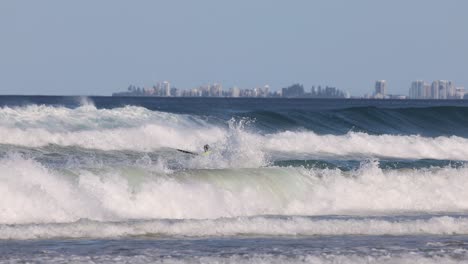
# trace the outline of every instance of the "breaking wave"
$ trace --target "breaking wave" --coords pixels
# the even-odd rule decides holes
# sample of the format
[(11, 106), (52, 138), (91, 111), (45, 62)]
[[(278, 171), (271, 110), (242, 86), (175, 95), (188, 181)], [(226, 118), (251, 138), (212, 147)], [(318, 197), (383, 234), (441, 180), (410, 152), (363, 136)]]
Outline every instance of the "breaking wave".
[(273, 160), (287, 156), (291, 158), (319, 157), (323, 156), (344, 157), (354, 156), (363, 157), (382, 157), (416, 159), (441, 159), (464, 160), (468, 157), (468, 139), (456, 136), (425, 137), (418, 135), (394, 135), (386, 134), (378, 135), (361, 132), (350, 132), (340, 135), (322, 135), (312, 131), (302, 130), (280, 131), (266, 134), (255, 128), (255, 122), (244, 119), (221, 120), (211, 117), (167, 113), (147, 110), (146, 108), (130, 106), (112, 109), (98, 109), (90, 104), (73, 109), (61, 107), (31, 105), (17, 108), (4, 107), (0, 109), (0, 144), (28, 147), (40, 147), (49, 145), (72, 146), (90, 149), (107, 150), (156, 151), (164, 148), (183, 149), (196, 152), (205, 144), (213, 145), (223, 158), (227, 153), (246, 156), (245, 160), (252, 159), (258, 161), (248, 166), (262, 166)]
[[(282, 115), (258, 112), (237, 113), (226, 118), (222, 115), (187, 114), (162, 112), (135, 106), (101, 109), (84, 101), (81, 106), (70, 108), (59, 106), (30, 105), (0, 108), (0, 239), (25, 239), (71, 237), (172, 236), (187, 236), (191, 237), (253, 235), (269, 236), (358, 235), (468, 235), (468, 180), (468, 167), (464, 164), (468, 156), (468, 139), (461, 133), (433, 136), (428, 134), (396, 133), (398, 129), (384, 133), (366, 128), (343, 132), (343, 126), (325, 134), (311, 121), (316, 113)], [(399, 110), (369, 110), (339, 110), (327, 114), (356, 118), (371, 111), (373, 115), (401, 115), (414, 118), (419, 115)], [(347, 158), (358, 164), (345, 169), (334, 165)], [(211, 144), (211, 156), (197, 155), (204, 144)], [(376, 127), (392, 126), (392, 122), (383, 124), (379, 118), (373, 118)], [(428, 109), (452, 113), (463, 113), (463, 109)], [(392, 159), (405, 159), (405, 165), (393, 166)], [(424, 218), (396, 217), (414, 215), (432, 215)], [(196, 154), (180, 153), (179, 148)]]
[(468, 212), (468, 180), (468, 169), (464, 167), (452, 168), (381, 170), (376, 161), (365, 163), (358, 169), (346, 172), (338, 169), (308, 169), (300, 167), (277, 167), (242, 169), (190, 169), (168, 172), (163, 165), (150, 163), (145, 166), (123, 166), (105, 165), (90, 167), (49, 168), (36, 161), (14, 155), (0, 160), (0, 192), (2, 196), (0, 203), (0, 224), (53, 223), (74, 222), (80, 219), (89, 219), (97, 221), (119, 221), (131, 219), (208, 219), (272, 215), (288, 216), (299, 215), (358, 215), (393, 214), (419, 212)]

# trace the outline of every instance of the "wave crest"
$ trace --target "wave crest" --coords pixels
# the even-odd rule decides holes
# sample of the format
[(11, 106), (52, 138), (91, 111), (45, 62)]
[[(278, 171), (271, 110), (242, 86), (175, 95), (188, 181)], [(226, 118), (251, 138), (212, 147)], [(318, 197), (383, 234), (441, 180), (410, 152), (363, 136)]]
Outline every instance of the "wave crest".
[(403, 212), (468, 212), (467, 176), (468, 167), (412, 170), (381, 170), (376, 162), (369, 163), (356, 170), (346, 172), (336, 169), (274, 168), (207, 170), (183, 170), (170, 173), (149, 167), (116, 166), (97, 168), (75, 167), (67, 169), (49, 169), (35, 161), (16, 156), (0, 160), (0, 191), (3, 197), (0, 203), (0, 222), (6, 224), (65, 222), (72, 222), (82, 218), (104, 221), (115, 221), (125, 219), (208, 219), (262, 215), (315, 215), (348, 214), (354, 215), (391, 214)]

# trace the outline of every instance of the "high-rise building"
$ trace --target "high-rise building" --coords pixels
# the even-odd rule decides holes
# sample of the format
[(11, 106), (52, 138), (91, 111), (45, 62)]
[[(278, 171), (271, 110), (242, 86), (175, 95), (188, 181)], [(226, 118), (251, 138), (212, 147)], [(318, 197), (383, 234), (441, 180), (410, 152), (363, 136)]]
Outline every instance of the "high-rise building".
[(453, 82), (452, 81), (442, 80), (437, 80), (432, 83), (431, 90), (431, 97), (434, 99), (455, 99), (457, 94), (455, 86)]
[(210, 86), (208, 83), (207, 85), (203, 85), (198, 88), (198, 90), (201, 94), (202, 97), (206, 97), (210, 96)]
[[(304, 94), (304, 89), (303, 85), (299, 84), (294, 84), (290, 86), (285, 88), (282, 88), (282, 97), (302, 97)], [(320, 87), (319, 85), (319, 89), (320, 91)]]
[(162, 84), (163, 97), (164, 96), (171, 96), (170, 89), (170, 83), (168, 81), (164, 81)]
[(409, 98), (412, 99), (425, 99), (430, 97), (430, 94), (429, 85), (425, 82), (421, 80), (417, 80), (412, 82), (409, 92)]
[(240, 89), (237, 87), (235, 86), (231, 88), (230, 91), (230, 96), (233, 97), (239, 97), (240, 95)]
[(465, 88), (463, 87), (456, 87), (456, 99), (463, 99), (465, 95)]
[(447, 98), (450, 99), (455, 99), (456, 97), (456, 88), (453, 82), (452, 81), (448, 81), (447, 84)]
[(377, 80), (375, 83), (375, 87), (374, 98), (385, 98), (385, 97), (387, 93), (387, 84), (385, 80)]
[(219, 97), (223, 96), (222, 95), (222, 85), (217, 83), (216, 83), (210, 86), (210, 96)]
[(182, 92), (178, 89), (176, 87), (172, 87), (170, 90), (170, 95), (173, 97), (178, 97), (182, 95)]
[(264, 97), (268, 97), (270, 93), (270, 87), (267, 83), (266, 86), (265, 84), (262, 90), (262, 95), (260, 96)]
[(439, 99), (439, 81), (433, 81), (432, 85), (431, 86), (431, 98), (434, 99)]
[(423, 98), (427, 99), (430, 99), (431, 97), (431, 86), (430, 84), (425, 82), (424, 85), (424, 93), (425, 97)]

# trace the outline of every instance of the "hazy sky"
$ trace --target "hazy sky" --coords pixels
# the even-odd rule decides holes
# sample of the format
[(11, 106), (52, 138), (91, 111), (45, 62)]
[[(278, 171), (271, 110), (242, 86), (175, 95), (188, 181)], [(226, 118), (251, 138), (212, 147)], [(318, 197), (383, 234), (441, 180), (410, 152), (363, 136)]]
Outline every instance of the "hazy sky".
[(212, 82), (221, 82), (226, 89), (234, 85), (243, 89), (269, 84), (274, 90), (296, 82), (303, 83), (308, 90), (313, 85), (332, 85), (356, 95), (372, 92), (375, 79), (387, 79), (390, 93), (407, 94), (411, 80), (450, 79), (460, 86), (468, 87), (468, 0), (341, 0), (293, 0), (238, 0), (234, 1), (212, 0), (154, 0), (150, 1), (84, 0), (69, 1), (57, 0), (0, 0), (0, 94), (51, 94), (108, 95), (113, 92), (125, 90), (129, 84), (149, 86), (158, 81), (168, 80), (178, 88), (190, 88)]

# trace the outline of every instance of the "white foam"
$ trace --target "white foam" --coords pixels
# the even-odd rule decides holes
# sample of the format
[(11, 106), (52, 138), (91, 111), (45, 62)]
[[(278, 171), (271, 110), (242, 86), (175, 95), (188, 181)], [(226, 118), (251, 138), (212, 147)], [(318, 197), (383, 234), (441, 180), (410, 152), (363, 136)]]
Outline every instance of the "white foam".
[(236, 218), (225, 218), (210, 220), (161, 220), (122, 222), (100, 222), (85, 220), (81, 220), (74, 223), (54, 224), (0, 225), (0, 239), (44, 239), (64, 237), (69, 238), (102, 238), (128, 236), (145, 236), (149, 235), (199, 237), (252, 235), (261, 236), (292, 236), (339, 235), (398, 235), (468, 235), (468, 218), (444, 217), (434, 217), (427, 220), (416, 220), (394, 221), (374, 219), (344, 219), (316, 220), (304, 217), (276, 218), (272, 217)]
[(338, 170), (309, 170), (301, 168), (277, 168), (202, 170), (185, 170), (169, 174), (159, 169), (160, 163), (154, 171), (140, 166), (138, 175), (131, 175), (128, 167), (101, 168), (58, 170), (49, 169), (37, 162), (17, 156), (11, 156), (0, 160), (0, 224), (73, 222), (83, 218), (103, 221), (116, 221), (126, 219), (213, 219), (223, 217), (238, 217), (260, 215), (272, 215), (391, 214), (405, 212), (468, 212), (468, 180), (468, 168), (448, 168), (429, 170), (400, 170), (382, 171), (374, 161), (355, 171), (345, 172)]
[(30, 105), (22, 107), (0, 107), (0, 126), (6, 128), (35, 129), (43, 129), (50, 132), (67, 132), (121, 128), (137, 127), (148, 124), (172, 125), (178, 127), (183, 127), (206, 126), (207, 124), (201, 119), (193, 116), (180, 114), (174, 114), (156, 111), (151, 111), (142, 107), (132, 106), (128, 106), (112, 109), (98, 109), (90, 103), (76, 108), (56, 107), (41, 105)]
[[(265, 165), (268, 157), (273, 158), (279, 157), (298, 158), (332, 156), (336, 158), (354, 156), (420, 159), (443, 159), (466, 160), (468, 156), (468, 139), (454, 136), (432, 138), (415, 135), (408, 136), (394, 135), (371, 135), (364, 133), (351, 132), (345, 135), (319, 135), (312, 132), (289, 131), (270, 134), (264, 134), (243, 130), (242, 121), (219, 125), (209, 124), (200, 117), (151, 111), (141, 107), (130, 106), (112, 109), (97, 109), (91, 105), (86, 105), (73, 109), (57, 107), (31, 105), (26, 107), (12, 108), (6, 107), (0, 108), (0, 144), (7, 144), (30, 147), (38, 147), (53, 144), (64, 146), (78, 146), (84, 148), (107, 150), (153, 151), (165, 147), (186, 149), (192, 151), (199, 151), (204, 144), (214, 145), (218, 149), (216, 159), (219, 163), (213, 167), (256, 167)], [(201, 165), (210, 166), (211, 161)]]
[(345, 135), (318, 135), (312, 132), (293, 132), (289, 131), (276, 134), (268, 135), (265, 138), (264, 144), (266, 150), (275, 151), (279, 151), (291, 154), (311, 154), (314, 156), (355, 156), (384, 157), (421, 159), (425, 158), (430, 159), (445, 159), (466, 160), (468, 156), (468, 139), (454, 136), (448, 137), (443, 137), (429, 138), (416, 135), (405, 136), (397, 135), (370, 135), (365, 133), (351, 132)]
[(59, 133), (54, 133), (41, 129), (28, 129), (24, 130), (15, 128), (0, 128), (0, 135), (2, 144), (8, 144), (31, 147), (39, 147), (54, 144), (62, 146), (77, 146), (85, 148), (105, 150), (124, 150), (149, 151), (165, 147), (176, 148), (183, 148), (195, 151), (201, 149), (202, 143), (212, 143), (221, 138), (225, 135), (221, 129), (213, 127), (209, 127), (205, 129), (191, 129), (188, 134), (186, 129), (181, 129), (160, 125), (153, 124), (136, 128), (118, 129), (111, 129), (92, 131), (83, 131)]
[[(25, 262), (63, 263), (137, 263), (185, 264), (190, 263), (223, 264), (295, 264), (303, 263), (320, 264), (360, 264), (364, 263), (371, 264), (443, 264), (459, 264), (466, 263), (467, 254), (458, 253), (455, 258), (446, 253), (439, 253), (429, 257), (428, 254), (414, 252), (401, 254), (382, 254), (377, 256), (373, 255), (331, 253), (315, 254), (297, 254), (297, 252), (287, 254), (225, 254), (212, 254), (215, 256), (200, 256), (196, 255), (182, 256), (175, 254), (175, 257), (158, 251), (157, 249), (152, 249), (130, 255), (98, 254), (90, 256), (78, 254), (74, 255), (45, 253), (33, 255), (30, 260)], [(24, 256), (14, 260), (24, 262), (30, 258)], [(11, 258), (5, 261), (0, 260), (0, 263), (12, 263)]]

